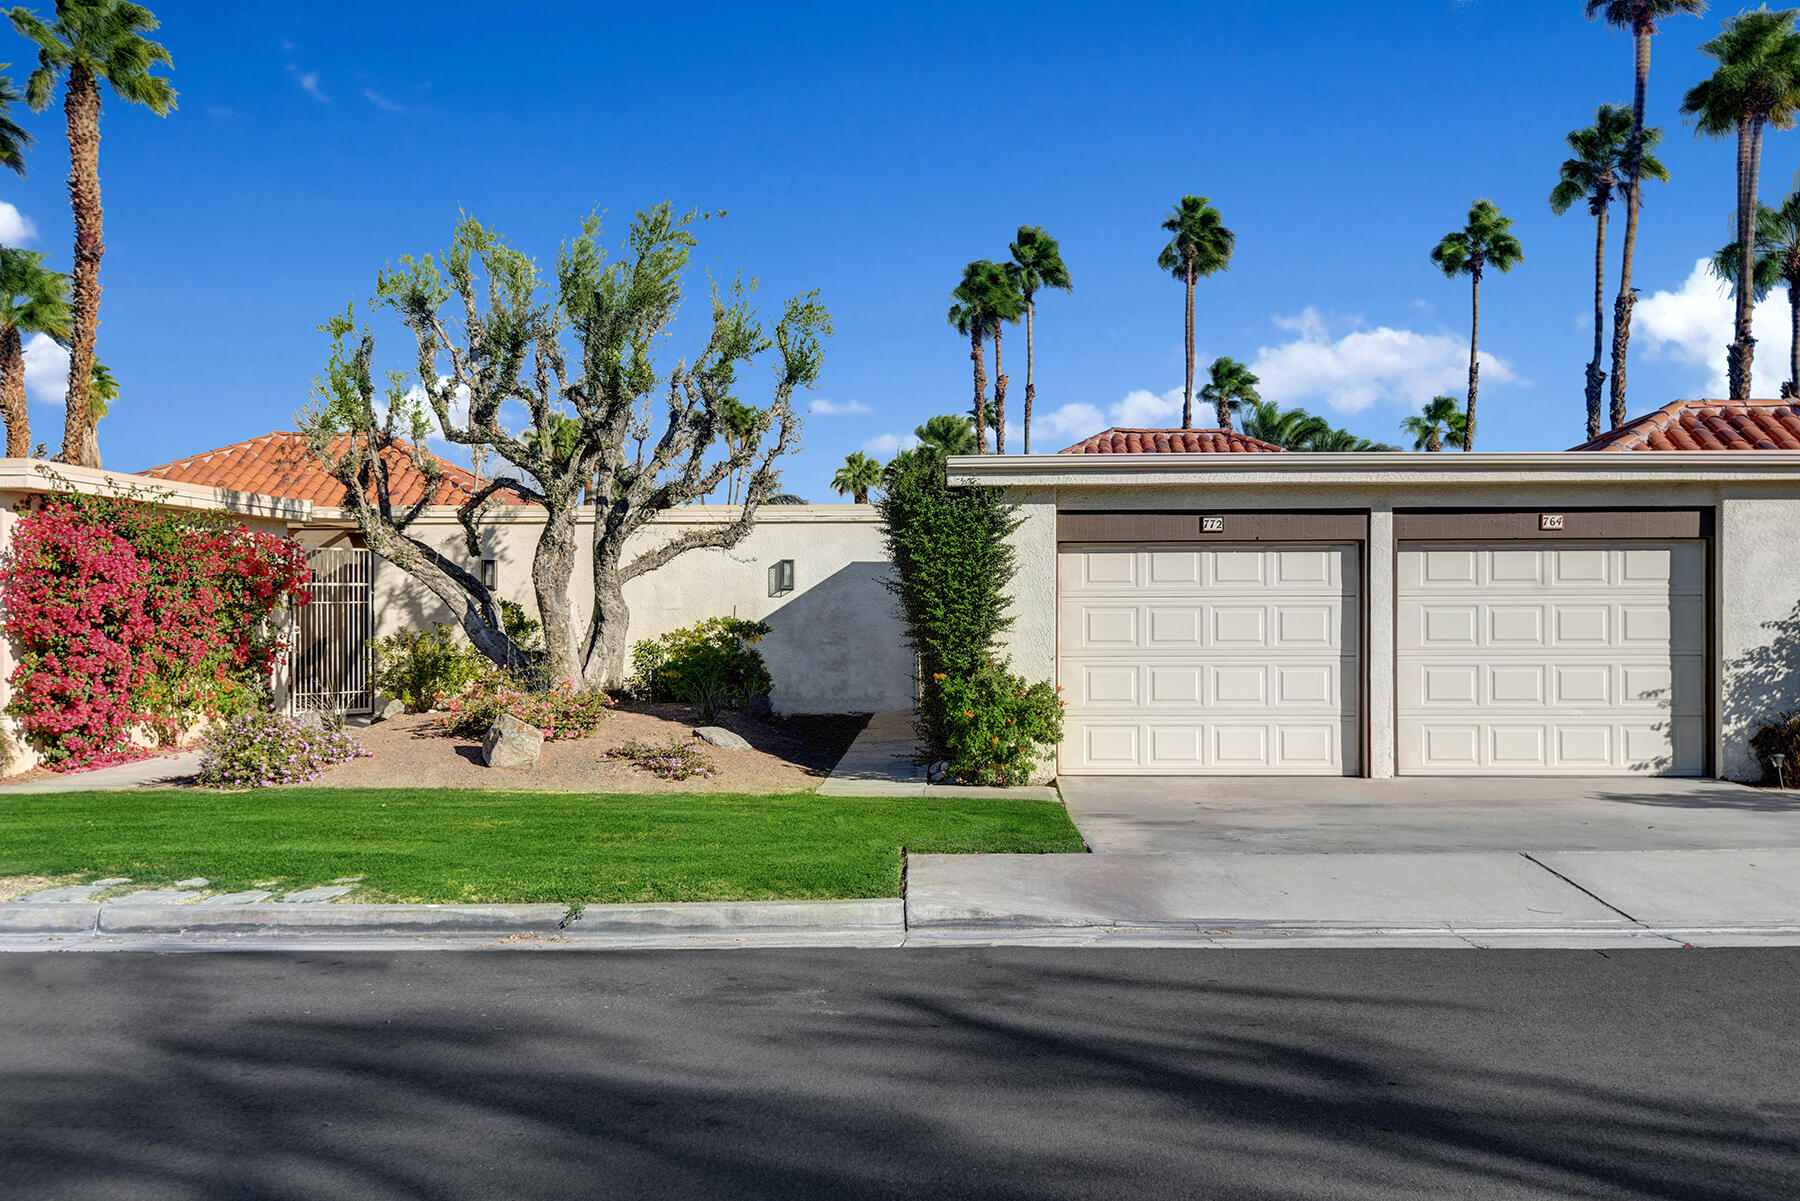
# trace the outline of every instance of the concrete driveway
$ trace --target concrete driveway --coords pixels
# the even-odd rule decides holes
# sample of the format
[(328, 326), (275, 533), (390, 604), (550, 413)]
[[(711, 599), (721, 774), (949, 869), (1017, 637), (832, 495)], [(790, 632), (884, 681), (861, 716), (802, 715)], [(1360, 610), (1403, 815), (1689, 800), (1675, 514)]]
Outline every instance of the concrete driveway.
[(1800, 794), (1713, 781), (1664, 779), (1446, 779), (1075, 777), (1059, 781), (1070, 815), (1094, 852), (1257, 853), (1696, 850), (1800, 847)]

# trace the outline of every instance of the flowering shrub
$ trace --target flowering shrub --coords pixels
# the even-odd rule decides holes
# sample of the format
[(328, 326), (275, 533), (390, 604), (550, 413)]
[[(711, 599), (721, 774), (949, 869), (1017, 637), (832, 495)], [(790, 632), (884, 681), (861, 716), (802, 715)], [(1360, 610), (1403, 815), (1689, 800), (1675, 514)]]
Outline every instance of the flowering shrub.
[(944, 705), (943, 719), (948, 773), (964, 784), (1007, 786), (1028, 784), (1038, 763), (1062, 738), (1064, 704), (1051, 684), (1034, 683), (992, 664), (972, 675), (936, 679)]
[(140, 757), (129, 738), (133, 727), (146, 727), (166, 742), (198, 716), (231, 716), (253, 705), (279, 645), (264, 621), (282, 603), (306, 604), (304, 551), (293, 541), (200, 514), (168, 512), (125, 497), (49, 495), (39, 509), (21, 518), (0, 571), (6, 630), (23, 651), (11, 678), (13, 698), (8, 708), (54, 769), (94, 766)]
[(328, 766), (371, 754), (347, 733), (302, 725), (290, 717), (254, 710), (211, 729), (202, 743), (200, 783), (217, 788), (255, 788), (295, 784), (316, 778)]
[(471, 689), (458, 695), (442, 695), (438, 698), (446, 710), (443, 721), (455, 735), (481, 738), (496, 717), (505, 712), (539, 729), (546, 741), (585, 738), (597, 728), (615, 702), (601, 691), (577, 691), (572, 680), (560, 679), (551, 688), (540, 691), (525, 690), (503, 672), (492, 672), (477, 681)]
[(774, 685), (756, 644), (773, 629), (765, 623), (737, 618), (711, 618), (636, 644), (632, 652), (636, 692), (648, 701), (675, 700), (695, 705), (708, 722), (727, 704), (742, 706)]
[(403, 630), (373, 643), (376, 666), (373, 682), (378, 692), (402, 701), (410, 713), (421, 713), (430, 708), (440, 696), (462, 693), (490, 667), (486, 656), (458, 637), (456, 629), (441, 622), (432, 630)]
[(682, 780), (695, 777), (710, 777), (716, 772), (716, 765), (712, 758), (692, 741), (672, 736), (664, 743), (656, 743), (645, 740), (633, 740), (611, 748), (607, 753), (609, 757), (625, 759), (656, 776), (671, 780)]

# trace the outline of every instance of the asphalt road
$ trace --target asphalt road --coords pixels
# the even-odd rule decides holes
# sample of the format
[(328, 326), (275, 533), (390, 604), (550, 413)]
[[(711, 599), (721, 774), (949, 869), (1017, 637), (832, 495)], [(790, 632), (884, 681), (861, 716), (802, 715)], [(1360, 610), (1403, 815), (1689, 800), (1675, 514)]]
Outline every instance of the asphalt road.
[(1800, 949), (1593, 951), (1246, 951), (1005, 948), (886, 951), (0, 955), (0, 1195), (7, 1198), (256, 1199), (893, 1198), (1793, 1198), (1800, 1194)]

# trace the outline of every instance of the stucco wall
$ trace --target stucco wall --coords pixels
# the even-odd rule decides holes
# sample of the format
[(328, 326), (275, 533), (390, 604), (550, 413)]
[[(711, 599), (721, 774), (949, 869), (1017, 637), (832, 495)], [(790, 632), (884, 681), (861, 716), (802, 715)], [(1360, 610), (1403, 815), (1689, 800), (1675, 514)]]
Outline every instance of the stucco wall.
[[(735, 616), (768, 622), (775, 629), (759, 647), (775, 681), (771, 700), (779, 713), (877, 711), (910, 708), (913, 698), (913, 661), (883, 582), (889, 572), (875, 509), (865, 505), (764, 506), (751, 533), (734, 548), (693, 550), (630, 583), (625, 591), (632, 615), (629, 636), (634, 643), (714, 616)], [(529, 568), (541, 525), (533, 512), (501, 513), (482, 527), (482, 548), (498, 563), (500, 594), (536, 612)], [(390, 564), (376, 560), (374, 600), (378, 637), (405, 628), (449, 620), (449, 611), (438, 599)], [(646, 526), (627, 548), (632, 555), (693, 528), (735, 519), (735, 508), (707, 505), (664, 515)], [(472, 564), (461, 529), (448, 511), (430, 514), (410, 531), (459, 561)], [(592, 610), (591, 527), (584, 519), (570, 592), (578, 627)], [(784, 596), (769, 596), (769, 567), (785, 558), (795, 561), (795, 589)]]
[(1631, 476), (1632, 456), (1622, 456), (1612, 477), (1581, 479), (1574, 473), (1541, 480), (1473, 469), (1451, 480), (1442, 472), (1373, 471), (1365, 479), (1193, 472), (1191, 478), (1122, 483), (1126, 468), (1104, 483), (1072, 471), (1060, 479), (1048, 471), (1011, 489), (1026, 519), (1015, 537), (1021, 568), (1011, 589), (1015, 618), (1008, 649), (1026, 675), (1055, 673), (1055, 512), (1062, 510), (1365, 510), (1370, 513), (1367, 644), (1369, 773), (1377, 777), (1392, 776), (1395, 762), (1395, 610), (1393, 510), (1445, 507), (1538, 509), (1697, 507), (1716, 511), (1717, 556), (1709, 586), (1717, 639), (1711, 668), (1719, 684), (1713, 754), (1717, 775), (1752, 780), (1760, 773), (1746, 742), (1760, 719), (1800, 703), (1800, 557), (1791, 550), (1800, 521), (1800, 476), (1778, 481), (1740, 479), (1741, 471), (1721, 471), (1719, 480)]

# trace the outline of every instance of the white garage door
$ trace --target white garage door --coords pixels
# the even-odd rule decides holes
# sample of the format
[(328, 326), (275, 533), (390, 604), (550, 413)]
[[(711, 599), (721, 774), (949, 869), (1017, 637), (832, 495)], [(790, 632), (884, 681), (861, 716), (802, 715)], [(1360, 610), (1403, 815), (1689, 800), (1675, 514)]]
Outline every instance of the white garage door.
[(1697, 542), (1601, 544), (1403, 545), (1399, 555), (1397, 634), (1398, 770), (1411, 774), (1568, 775), (1699, 774), (1704, 767), (1704, 547)]
[(1059, 678), (1068, 707), (1059, 769), (1066, 774), (1344, 774), (1358, 771), (1358, 560), (1355, 546), (1269, 545), (1064, 548), (1059, 557)]

